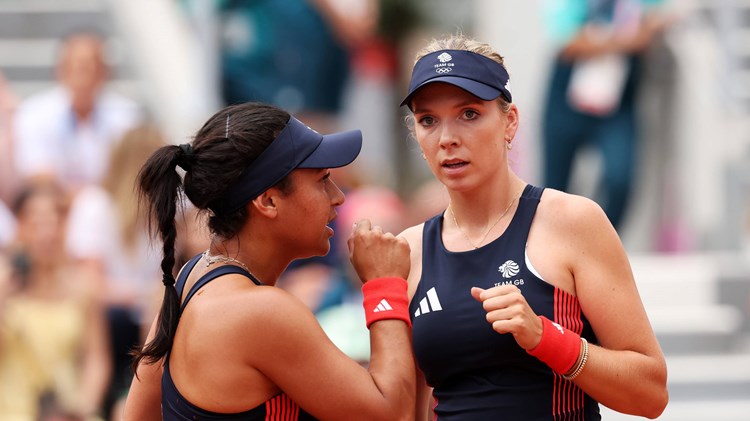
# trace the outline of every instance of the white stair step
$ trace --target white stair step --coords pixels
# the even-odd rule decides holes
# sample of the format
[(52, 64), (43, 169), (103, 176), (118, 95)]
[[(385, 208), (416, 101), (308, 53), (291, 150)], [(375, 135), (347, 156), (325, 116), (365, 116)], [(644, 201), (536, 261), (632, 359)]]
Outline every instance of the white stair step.
[(0, 39), (0, 67), (23, 66), (43, 66), (50, 67), (54, 66), (60, 45), (60, 39)]
[(10, 0), (2, 0), (0, 3), (0, 13), (39, 13), (62, 12), (88, 12), (100, 10), (106, 6), (104, 0)]
[[(34, 94), (50, 88), (54, 86), (54, 80), (47, 81), (11, 81), (11, 89), (16, 96), (22, 99)], [(140, 100), (141, 91), (138, 80), (114, 80), (107, 83), (107, 87), (136, 101)]]
[(686, 355), (680, 356), (666, 356), (669, 384), (686, 383), (696, 384), (707, 383), (750, 383), (750, 352), (741, 354)]
[(718, 297), (718, 281), (720, 274), (720, 266), (717, 259), (709, 255), (696, 254), (694, 255), (636, 255), (629, 257), (637, 286), (642, 299), (647, 308), (664, 305), (673, 305), (677, 303), (688, 305), (714, 304)]
[(650, 321), (654, 330), (658, 334), (682, 334), (697, 333), (732, 334), (738, 331), (742, 325), (743, 317), (738, 308), (728, 305), (656, 305), (652, 303), (644, 303)]
[[(58, 56), (61, 40), (53, 38), (16, 38), (12, 39), (0, 39), (0, 68), (7, 67), (21, 66), (32, 67), (54, 67)], [(116, 67), (123, 62), (123, 58), (122, 45), (116, 39), (108, 39), (105, 46), (106, 59), (110, 66)]]
[[(661, 416), (656, 419), (662, 421), (748, 421), (750, 418), (750, 397), (746, 400), (704, 400), (682, 401), (671, 401)], [(622, 414), (605, 407), (601, 406), (602, 419), (608, 421), (642, 421), (646, 418)]]

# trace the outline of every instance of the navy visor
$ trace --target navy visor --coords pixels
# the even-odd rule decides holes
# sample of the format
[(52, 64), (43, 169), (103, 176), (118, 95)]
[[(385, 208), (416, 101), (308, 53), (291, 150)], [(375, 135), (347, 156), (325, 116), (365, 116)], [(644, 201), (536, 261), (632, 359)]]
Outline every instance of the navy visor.
[(276, 184), (296, 168), (309, 168), (313, 169), (336, 168), (350, 164), (359, 154), (362, 144), (362, 132), (358, 130), (323, 135), (313, 130), (295, 118), (291, 116), (289, 121), (285, 127), (266, 149), (249, 165), (240, 178), (227, 192), (224, 198), (211, 206), (215, 214), (224, 215), (233, 213), (268, 189)]
[(428, 84), (436, 82), (448, 83), (463, 89), (485, 101), (493, 100), (502, 95), (505, 100), (512, 103), (512, 96), (508, 87), (509, 77), (507, 70), (499, 63), (483, 55), (463, 50), (441, 50), (426, 55), (418, 60), (414, 66), (407, 97), (401, 102), (401, 106), (407, 105), (411, 108), (410, 102), (417, 90)]

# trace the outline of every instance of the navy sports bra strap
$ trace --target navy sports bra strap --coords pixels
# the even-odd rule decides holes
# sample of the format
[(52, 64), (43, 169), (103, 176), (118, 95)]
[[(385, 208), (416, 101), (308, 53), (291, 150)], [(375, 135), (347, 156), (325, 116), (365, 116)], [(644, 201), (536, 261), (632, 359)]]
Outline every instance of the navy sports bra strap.
[(534, 186), (529, 184), (529, 188), (527, 192), (525, 192), (524, 197), (538, 201), (541, 197), (542, 193), (544, 189), (543, 187)]
[(233, 273), (242, 275), (250, 279), (254, 283), (259, 286), (264, 285), (251, 274), (249, 272), (238, 266), (230, 265), (224, 265), (212, 270), (201, 277), (191, 288), (181, 306), (180, 313), (182, 312), (192, 297), (196, 293), (206, 284), (219, 277), (224, 275)]
[(185, 264), (179, 274), (175, 284), (175, 289), (176, 287), (178, 297), (182, 297), (183, 290), (187, 279), (192, 270), (202, 256), (202, 253), (195, 256)]
[(523, 193), (521, 198), (517, 212), (520, 212), (518, 219), (517, 231), (515, 231), (521, 244), (525, 246), (533, 219), (537, 209), (544, 188), (535, 186), (528, 184)]

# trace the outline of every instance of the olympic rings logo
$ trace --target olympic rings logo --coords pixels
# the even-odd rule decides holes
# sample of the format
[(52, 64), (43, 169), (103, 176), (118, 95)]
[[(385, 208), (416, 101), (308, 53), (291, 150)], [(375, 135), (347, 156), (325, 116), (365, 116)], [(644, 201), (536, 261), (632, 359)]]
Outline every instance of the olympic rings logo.
[(443, 74), (448, 73), (452, 71), (452, 68), (448, 67), (442, 67), (435, 69), (436, 73)]

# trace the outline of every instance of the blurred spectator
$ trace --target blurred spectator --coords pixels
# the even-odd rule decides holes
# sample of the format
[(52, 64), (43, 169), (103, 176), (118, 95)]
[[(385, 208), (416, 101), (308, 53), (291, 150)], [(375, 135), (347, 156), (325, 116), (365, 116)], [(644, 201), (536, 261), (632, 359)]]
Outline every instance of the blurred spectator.
[(430, 178), (417, 188), (415, 192), (410, 197), (408, 207), (408, 222), (407, 226), (415, 225), (431, 218), (446, 210), (450, 200), (448, 193), (444, 185), (434, 178)]
[(12, 122), (17, 100), (11, 91), (2, 73), (0, 73), (0, 252), (4, 249), (15, 236), (15, 221), (11, 213), (6, 204), (11, 198), (14, 192), (16, 185), (16, 176), (13, 163)]
[(3, 201), (0, 199), (0, 256), (2, 252), (10, 243), (15, 236), (16, 226), (15, 219), (10, 211)]
[[(0, 73), (0, 202), (10, 200), (14, 192), (16, 185), (17, 178), (14, 170), (13, 159), (13, 146), (12, 142), (13, 134), (12, 123), (17, 103), (17, 100), (11, 91), (2, 73)], [(4, 235), (0, 232), (0, 244)]]
[(76, 420), (92, 420), (96, 417), (106, 389), (110, 373), (104, 317), (93, 281), (75, 270), (63, 250), (63, 233), (65, 214), (65, 199), (60, 189), (48, 184), (36, 184), (22, 189), (12, 208), (18, 222), (17, 238), (10, 250), (10, 270), (0, 270), (0, 297), (0, 412), (5, 419), (23, 421)]
[(334, 118), (341, 109), (343, 94), (350, 71), (349, 51), (366, 39), (375, 31), (377, 22), (377, 9), (375, 0), (362, 0), (343, 2), (332, 0), (237, 0), (221, 2), (220, 12), (222, 20), (221, 71), (222, 93), (226, 103), (257, 101), (274, 104), (288, 110), (302, 121), (318, 131), (327, 132), (333, 128)]
[(136, 124), (140, 117), (139, 107), (132, 101), (105, 89), (109, 73), (105, 60), (103, 39), (93, 33), (75, 33), (63, 41), (56, 69), (57, 86), (47, 91), (35, 95), (21, 102), (16, 116), (15, 159), (17, 170), (22, 177), (50, 177), (60, 182), (65, 188), (74, 190), (88, 184), (100, 182), (109, 167), (109, 151), (126, 130)]
[(548, 29), (559, 49), (552, 68), (547, 94), (543, 130), (545, 186), (568, 192), (574, 160), (578, 152), (590, 143), (600, 151), (603, 162), (599, 201), (613, 225), (619, 229), (628, 205), (636, 162), (639, 131), (636, 107), (636, 93), (639, 86), (638, 68), (640, 56), (666, 25), (666, 19), (651, 12), (648, 7), (661, 2), (657, 0), (549, 0), (547, 4), (546, 16)]
[[(176, 223), (176, 227), (178, 231), (176, 247), (177, 251), (177, 261), (176, 266), (180, 267), (198, 253), (202, 253), (209, 247), (211, 238), (207, 225), (208, 214), (200, 212), (190, 201), (185, 198), (183, 208), (183, 212), (177, 218)], [(157, 311), (161, 303), (161, 296), (155, 303)]]
[(114, 366), (114, 373), (105, 405), (107, 411), (127, 392), (132, 376), (130, 351), (142, 343), (141, 336), (153, 317), (151, 301), (158, 299), (157, 281), (160, 277), (160, 249), (158, 245), (151, 244), (146, 227), (147, 220), (139, 219), (134, 187), (138, 171), (152, 153), (157, 149), (167, 144), (159, 131), (154, 127), (145, 125), (129, 130), (111, 151), (110, 165), (101, 185), (90, 185), (80, 190), (73, 199), (69, 215), (65, 247), (81, 268), (98, 280), (102, 288), (107, 312)]

